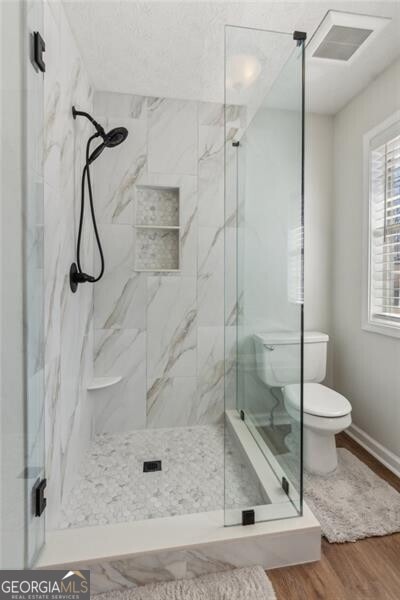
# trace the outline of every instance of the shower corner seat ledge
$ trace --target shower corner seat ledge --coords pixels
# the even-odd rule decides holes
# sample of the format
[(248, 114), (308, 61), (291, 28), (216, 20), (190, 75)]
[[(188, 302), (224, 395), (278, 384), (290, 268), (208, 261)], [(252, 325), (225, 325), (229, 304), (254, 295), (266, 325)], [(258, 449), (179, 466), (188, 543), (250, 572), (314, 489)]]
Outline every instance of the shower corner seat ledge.
[(116, 376), (112, 377), (95, 377), (88, 386), (87, 389), (89, 391), (93, 391), (110, 387), (118, 383), (122, 380), (122, 376)]

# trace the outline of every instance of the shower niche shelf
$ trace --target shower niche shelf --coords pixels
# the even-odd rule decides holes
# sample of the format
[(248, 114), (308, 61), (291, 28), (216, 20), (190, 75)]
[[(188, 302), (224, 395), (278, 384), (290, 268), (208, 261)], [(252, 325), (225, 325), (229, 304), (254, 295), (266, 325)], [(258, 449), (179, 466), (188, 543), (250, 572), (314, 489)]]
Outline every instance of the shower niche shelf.
[(136, 232), (135, 255), (135, 270), (143, 272), (179, 272), (180, 268), (180, 205), (179, 188), (152, 186), (136, 186), (136, 211), (135, 226)]

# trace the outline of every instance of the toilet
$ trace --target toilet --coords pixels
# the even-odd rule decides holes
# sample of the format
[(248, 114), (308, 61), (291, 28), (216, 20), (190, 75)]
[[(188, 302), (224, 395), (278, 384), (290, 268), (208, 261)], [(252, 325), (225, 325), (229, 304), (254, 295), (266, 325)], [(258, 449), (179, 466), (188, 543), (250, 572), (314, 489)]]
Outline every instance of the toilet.
[[(345, 397), (320, 383), (325, 377), (326, 371), (327, 347), (329, 336), (320, 332), (304, 332), (304, 390), (303, 413), (304, 448), (304, 467), (308, 472), (319, 475), (328, 475), (337, 468), (337, 454), (334, 435), (351, 426), (351, 404)], [(300, 332), (265, 332), (254, 335), (258, 377), (269, 387), (281, 388), (287, 413), (297, 422), (301, 422), (300, 350)]]

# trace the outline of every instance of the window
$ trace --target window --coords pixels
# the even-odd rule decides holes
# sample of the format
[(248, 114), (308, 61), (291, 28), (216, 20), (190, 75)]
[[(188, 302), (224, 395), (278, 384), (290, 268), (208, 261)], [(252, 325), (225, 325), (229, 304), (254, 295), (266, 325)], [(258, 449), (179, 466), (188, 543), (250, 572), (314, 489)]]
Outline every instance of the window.
[(369, 216), (368, 231), (369, 261), (368, 274), (368, 311), (367, 328), (391, 334), (395, 331), (400, 335), (400, 116), (396, 114), (390, 121), (377, 130), (367, 135), (366, 140), (366, 151), (368, 163)]

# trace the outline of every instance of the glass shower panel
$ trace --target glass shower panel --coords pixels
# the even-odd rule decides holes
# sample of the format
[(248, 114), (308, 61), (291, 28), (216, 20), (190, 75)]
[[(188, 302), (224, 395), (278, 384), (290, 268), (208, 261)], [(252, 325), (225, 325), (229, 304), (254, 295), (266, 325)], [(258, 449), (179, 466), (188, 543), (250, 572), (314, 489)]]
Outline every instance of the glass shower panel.
[[(225, 468), (226, 524), (235, 524), (247, 519), (258, 521), (297, 516), (302, 512), (302, 333), (303, 311), (303, 187), (304, 41), (298, 42), (289, 34), (232, 27), (226, 27), (226, 77), (225, 100), (226, 107), (225, 196), (225, 303), (226, 433), (226, 466), (230, 463), (232, 437), (241, 456), (235, 456), (236, 470)], [(237, 487), (237, 477), (248, 491), (247, 496), (236, 495), (236, 503), (231, 503)], [(242, 115), (241, 122), (232, 123), (232, 113)], [(286, 399), (289, 392), (296, 399), (289, 405)]]
[(23, 2), (7, 2), (0, 4), (1, 48), (1, 151), (0, 157), (1, 221), (1, 291), (0, 295), (1, 315), (0, 488), (0, 569), (31, 567), (44, 542), (44, 514), (37, 516), (36, 486), (44, 480), (45, 461), (44, 434), (44, 392), (43, 241), (43, 73), (33, 65), (33, 32), (43, 32), (43, 6), (41, 1)]
[(23, 236), (24, 242), (24, 332), (25, 406), (25, 469), (24, 474), (26, 485), (26, 564), (32, 566), (45, 541), (45, 513), (36, 515), (36, 490), (39, 485), (44, 485), (45, 473), (45, 433), (44, 350), (44, 196), (43, 163), (44, 99), (44, 73), (36, 66), (34, 58), (34, 33), (44, 36), (43, 0), (32, 0), (24, 3), (24, 26), (23, 63), (25, 67), (24, 79), (25, 87), (23, 96), (24, 160)]
[(0, 381), (1, 385), (0, 410), (0, 569), (23, 568), (25, 561), (25, 480), (21, 475), (25, 467), (24, 424), (23, 364), (22, 292), (22, 224), (20, 216), (22, 212), (22, 183), (21, 179), (22, 165), (21, 139), (22, 135), (22, 74), (21, 69), (22, 29), (21, 24), (22, 4), (15, 2), (0, 2), (0, 65), (1, 98), (0, 103), (0, 159), (1, 227), (0, 242), (1, 272), (0, 281), (1, 333), (0, 337), (1, 349)]

